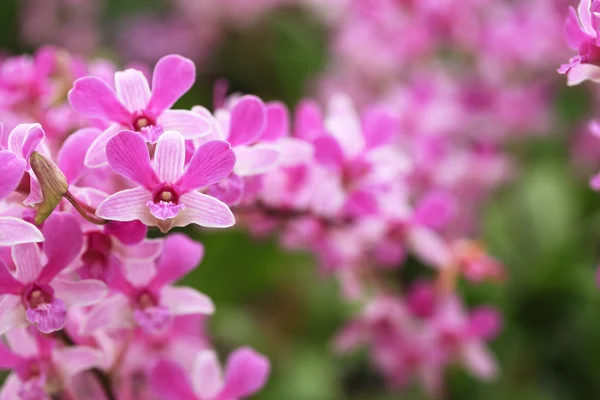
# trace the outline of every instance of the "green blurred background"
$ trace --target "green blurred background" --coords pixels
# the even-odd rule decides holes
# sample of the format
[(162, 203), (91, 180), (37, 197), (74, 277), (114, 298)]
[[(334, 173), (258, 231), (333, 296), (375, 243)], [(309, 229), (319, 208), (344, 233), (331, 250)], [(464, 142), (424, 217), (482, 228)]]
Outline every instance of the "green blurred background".
[[(571, 154), (574, 125), (592, 113), (588, 92), (583, 88), (565, 89), (555, 107), (563, 122), (546, 136), (514, 143), (510, 149), (517, 161), (519, 174), (513, 183), (499, 192), (482, 215), (482, 235), (492, 254), (505, 263), (510, 272), (510, 280), (502, 286), (463, 287), (468, 302), (475, 304), (490, 303), (499, 306), (505, 318), (505, 330), (491, 346), (500, 361), (502, 373), (498, 381), (490, 384), (480, 383), (459, 370), (449, 372), (449, 399), (522, 400), (591, 400), (600, 398), (600, 293), (595, 282), (600, 226), (600, 198), (587, 187), (587, 171), (577, 170)], [(256, 398), (263, 400), (349, 400), (424, 399), (424, 395), (415, 387), (402, 394), (386, 392), (384, 383), (370, 367), (365, 352), (343, 357), (333, 356), (330, 342), (337, 329), (357, 310), (341, 299), (336, 281), (320, 277), (309, 255), (287, 253), (279, 249), (275, 240), (256, 240), (236, 230), (225, 232), (192, 232), (207, 248), (203, 264), (186, 281), (211, 296), (217, 305), (217, 311), (210, 323), (211, 336), (222, 355), (240, 345), (247, 344), (268, 355), (273, 362), (273, 373), (267, 388)], [(280, 99), (292, 107), (307, 91), (312, 80), (327, 64), (326, 29), (299, 10), (283, 10), (266, 18), (246, 31), (230, 31), (199, 77), (197, 87), (181, 101), (181, 108), (199, 104), (211, 106), (212, 84), (216, 78), (227, 78), (233, 90), (256, 94), (267, 100)], [(3, 0), (0, 4), (0, 49), (16, 53), (33, 50), (19, 42), (18, 0)], [(110, 0), (103, 19), (110, 30), (116, 18), (126, 13), (147, 12), (158, 1)], [(120, 61), (115, 53), (105, 50), (100, 55)]]

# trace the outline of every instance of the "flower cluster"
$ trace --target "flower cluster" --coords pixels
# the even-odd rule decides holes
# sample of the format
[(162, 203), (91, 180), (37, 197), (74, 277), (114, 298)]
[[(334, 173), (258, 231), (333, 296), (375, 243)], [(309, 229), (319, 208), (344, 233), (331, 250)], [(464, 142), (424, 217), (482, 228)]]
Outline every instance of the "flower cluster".
[(256, 108), (262, 113), (262, 102), (251, 96), (239, 99), (228, 118), (229, 141), (211, 137), (219, 123), (214, 116), (171, 107), (195, 83), (195, 65), (189, 60), (177, 55), (163, 57), (154, 68), (151, 88), (143, 72), (132, 69), (114, 72), (115, 66), (106, 63), (86, 64), (64, 52), (46, 48), (31, 56), (8, 58), (0, 65), (3, 127), (0, 145), (0, 296), (0, 368), (13, 371), (2, 386), (1, 399), (231, 399), (246, 398), (263, 388), (269, 373), (269, 361), (249, 347), (237, 349), (229, 357), (223, 374), (219, 359), (203, 332), (202, 322), (216, 310), (210, 298), (192, 288), (175, 284), (203, 260), (204, 246), (177, 232), (156, 239), (147, 239), (148, 227), (157, 227), (166, 234), (172, 227), (194, 224), (206, 227), (227, 228), (236, 222), (229, 206), (210, 194), (210, 188), (226, 180), (236, 171), (247, 172), (261, 166), (264, 152), (244, 145), (244, 135), (252, 135)]
[[(182, 399), (242, 399), (263, 387), (270, 369), (267, 359), (246, 347), (232, 353), (222, 376), (217, 356), (201, 331), (201, 322), (215, 310), (210, 298), (191, 288), (173, 285), (199, 264), (204, 252), (202, 245), (178, 233), (168, 233), (175, 227), (227, 228), (237, 223), (259, 237), (276, 232), (285, 248), (313, 252), (323, 271), (339, 278), (346, 298), (364, 305), (366, 312), (343, 331), (342, 337), (359, 336), (374, 348), (374, 364), (396, 385), (433, 361), (436, 367), (426, 386), (432, 393), (442, 389), (442, 371), (459, 359), (478, 376), (491, 379), (497, 371), (483, 344), (492, 337), (484, 324), (500, 325), (492, 310), (482, 319), (465, 311), (454, 288), (459, 277), (474, 283), (504, 278), (504, 268), (467, 234), (471, 222), (458, 201), (474, 201), (491, 187), (473, 169), (496, 168), (493, 150), (482, 148), (475, 158), (461, 158), (427, 136), (415, 136), (404, 130), (407, 118), (386, 104), (374, 104), (358, 111), (346, 95), (333, 96), (325, 109), (310, 99), (298, 105), (291, 120), (287, 106), (250, 95), (216, 96), (215, 111), (198, 105), (189, 110), (171, 108), (195, 83), (195, 63), (178, 55), (163, 56), (155, 66), (150, 83), (144, 72), (136, 69), (117, 70), (112, 64), (99, 61), (88, 65), (62, 51), (46, 48), (34, 55), (6, 59), (0, 67), (13, 73), (0, 86), (13, 100), (1, 109), (6, 118), (2, 138), (1, 223), (0, 332), (6, 337), (1, 366), (14, 371), (3, 388), (8, 399), (47, 398), (55, 395), (82, 398), (88, 393), (103, 393), (107, 398)], [(433, 268), (434, 278), (402, 296), (392, 277), (410, 255)], [(408, 342), (423, 340), (429, 354), (417, 357)], [(149, 229), (166, 234), (163, 238), (147, 239)], [(57, 109), (70, 123), (59, 127)], [(398, 355), (392, 360), (381, 359), (380, 352)]]

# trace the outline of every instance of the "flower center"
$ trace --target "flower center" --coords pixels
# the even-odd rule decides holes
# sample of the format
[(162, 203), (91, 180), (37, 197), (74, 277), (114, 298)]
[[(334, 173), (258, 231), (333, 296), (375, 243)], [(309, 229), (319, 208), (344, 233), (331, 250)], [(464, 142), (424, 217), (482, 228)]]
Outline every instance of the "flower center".
[(164, 220), (176, 217), (179, 213), (179, 211), (185, 208), (184, 204), (180, 204), (179, 200), (181, 195), (181, 190), (170, 182), (164, 182), (154, 188), (152, 195), (152, 200), (147, 202), (146, 204), (150, 209), (151, 213), (158, 219)]
[(54, 297), (54, 291), (50, 286), (46, 285), (38, 285), (34, 283), (28, 285), (24, 288), (23, 293), (22, 300), (26, 307), (29, 308), (35, 309), (39, 307), (43, 307), (43, 305), (51, 303)]
[(112, 249), (112, 242), (109, 236), (100, 232), (92, 232), (87, 235), (87, 248), (81, 257), (83, 264), (81, 268), (77, 271), (81, 278), (86, 279), (96, 279), (106, 281), (106, 274), (108, 266), (108, 257)]
[(153, 202), (156, 204), (163, 202), (171, 203), (175, 205), (179, 204), (179, 199), (181, 195), (181, 190), (170, 182), (165, 182), (160, 185), (154, 188), (153, 193)]
[(153, 127), (156, 123), (154, 119), (142, 111), (138, 111), (133, 114), (132, 122), (132, 126), (135, 131), (140, 132), (143, 128)]
[(137, 305), (140, 310), (144, 310), (150, 307), (154, 307), (157, 305), (157, 301), (154, 295), (147, 290), (144, 290), (138, 295), (137, 300)]

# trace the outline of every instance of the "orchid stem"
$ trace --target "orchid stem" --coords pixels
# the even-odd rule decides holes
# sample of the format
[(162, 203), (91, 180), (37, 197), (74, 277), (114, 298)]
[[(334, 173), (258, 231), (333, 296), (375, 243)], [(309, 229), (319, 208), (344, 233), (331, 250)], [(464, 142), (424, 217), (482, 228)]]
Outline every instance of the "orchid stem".
[(83, 218), (92, 223), (98, 225), (106, 225), (107, 221), (93, 214), (95, 211), (93, 208), (86, 204), (80, 203), (71, 193), (67, 191), (67, 192), (64, 196), (72, 205)]

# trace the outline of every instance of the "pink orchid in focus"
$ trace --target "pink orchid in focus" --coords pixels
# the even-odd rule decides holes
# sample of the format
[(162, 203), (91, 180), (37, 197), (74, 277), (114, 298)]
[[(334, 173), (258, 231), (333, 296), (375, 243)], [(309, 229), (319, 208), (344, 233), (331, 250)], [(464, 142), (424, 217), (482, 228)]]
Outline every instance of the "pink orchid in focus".
[(154, 390), (163, 400), (234, 400), (247, 398), (260, 390), (265, 384), (269, 374), (270, 366), (267, 359), (250, 348), (245, 347), (236, 350), (229, 357), (225, 369), (224, 378), (216, 353), (210, 350), (201, 351), (197, 354), (191, 374), (191, 383), (186, 373), (179, 365), (170, 361), (159, 362), (153, 370), (151, 379)]
[(184, 138), (179, 132), (169, 131), (164, 133), (157, 142), (152, 166), (145, 141), (135, 132), (123, 131), (111, 139), (107, 145), (107, 156), (109, 164), (114, 171), (132, 180), (140, 186), (118, 192), (110, 196), (100, 204), (96, 212), (99, 217), (109, 220), (128, 221), (139, 220), (149, 226), (158, 226), (164, 233), (176, 226), (186, 226), (192, 223), (202, 226), (223, 228), (232, 226), (235, 222), (234, 216), (227, 205), (213, 197), (201, 193), (197, 190), (216, 183), (226, 178), (232, 172), (235, 162), (235, 155), (227, 142), (215, 140), (203, 144), (196, 151), (185, 168), (185, 145)]
[(91, 145), (86, 155), (85, 163), (88, 167), (95, 168), (106, 164), (105, 147), (109, 140), (121, 130), (128, 129), (136, 132), (149, 143), (155, 143), (163, 131), (177, 130), (188, 140), (210, 133), (211, 122), (207, 117), (185, 110), (170, 110), (176, 101), (193, 86), (195, 79), (195, 64), (190, 60), (177, 55), (170, 55), (162, 58), (157, 62), (152, 79), (152, 92), (144, 75), (140, 70), (129, 69), (115, 73), (115, 82), (116, 92), (100, 78), (89, 76), (76, 80), (68, 96), (71, 106), (85, 116), (99, 119), (113, 123)]
[(10, 331), (5, 335), (10, 349), (0, 341), (0, 369), (9, 369), (13, 371), (7, 378), (0, 393), (0, 399), (49, 400), (55, 395), (71, 385), (71, 379), (77, 374), (100, 365), (103, 355), (100, 350), (86, 346), (80, 346), (64, 347), (57, 341), (36, 332), (31, 332), (21, 327)]
[[(4, 295), (0, 303), (0, 332), (5, 332), (15, 327), (36, 324), (41, 333), (49, 333), (62, 329), (65, 323), (68, 307), (92, 305), (102, 300), (106, 294), (106, 285), (96, 280), (73, 281), (58, 276), (78, 254), (82, 245), (82, 232), (74, 217), (67, 214), (54, 213), (44, 224), (42, 231), (45, 239), (42, 250), (34, 243), (20, 244), (12, 247), (12, 260), (0, 260), (0, 294)], [(4, 261), (14, 263), (14, 273)]]
[(568, 85), (576, 85), (586, 80), (591, 80), (595, 82), (600, 82), (600, 0), (580, 0), (577, 11), (572, 7), (569, 8), (569, 14), (565, 23), (565, 37), (569, 46), (573, 49), (578, 51), (578, 55), (570, 59), (568, 63), (561, 66), (558, 71), (562, 74), (567, 74), (568, 80)]
[(96, 306), (85, 318), (80, 329), (82, 334), (90, 334), (99, 329), (114, 330), (130, 326), (134, 323), (148, 333), (161, 333), (169, 327), (175, 316), (200, 314), (207, 315), (214, 313), (214, 306), (210, 298), (194, 289), (186, 287), (174, 287), (170, 285), (184, 276), (196, 267), (202, 259), (204, 250), (202, 245), (180, 234), (172, 234), (165, 239), (163, 253), (157, 264), (146, 262), (131, 262), (113, 270), (109, 286), (116, 293)]

